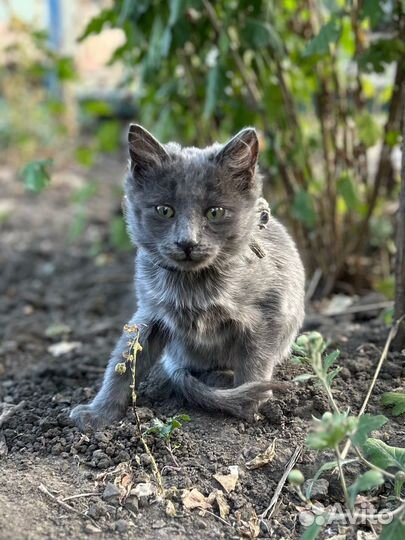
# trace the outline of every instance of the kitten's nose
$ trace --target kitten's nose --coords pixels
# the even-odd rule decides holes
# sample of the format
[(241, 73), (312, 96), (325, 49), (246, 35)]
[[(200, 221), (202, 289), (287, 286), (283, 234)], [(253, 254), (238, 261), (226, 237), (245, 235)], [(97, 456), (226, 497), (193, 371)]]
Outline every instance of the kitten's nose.
[(187, 256), (189, 256), (194, 248), (197, 247), (198, 244), (199, 243), (191, 240), (186, 240), (188, 241), (177, 241), (176, 244), (179, 247), (184, 251)]

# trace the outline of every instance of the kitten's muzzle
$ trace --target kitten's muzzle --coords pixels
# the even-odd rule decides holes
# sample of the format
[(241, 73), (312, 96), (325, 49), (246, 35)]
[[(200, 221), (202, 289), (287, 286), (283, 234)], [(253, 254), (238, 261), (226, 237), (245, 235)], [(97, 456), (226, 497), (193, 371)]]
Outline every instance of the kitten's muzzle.
[(186, 241), (188, 242), (175, 242), (175, 246), (179, 249), (173, 249), (168, 254), (171, 260), (177, 263), (190, 263), (192, 266), (194, 262), (196, 264), (206, 261), (210, 256), (210, 252), (206, 249), (195, 242)]
[(194, 249), (198, 247), (198, 243), (194, 241), (178, 241), (174, 243), (183, 251), (186, 256), (187, 261), (188, 260), (192, 260), (191, 256)]

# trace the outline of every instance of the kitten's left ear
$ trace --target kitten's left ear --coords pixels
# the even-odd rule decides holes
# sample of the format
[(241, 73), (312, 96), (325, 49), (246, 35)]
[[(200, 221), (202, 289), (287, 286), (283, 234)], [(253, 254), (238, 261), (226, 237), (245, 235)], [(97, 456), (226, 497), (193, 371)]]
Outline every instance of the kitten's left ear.
[(216, 162), (223, 167), (235, 180), (239, 180), (238, 184), (241, 189), (247, 189), (251, 186), (254, 175), (258, 156), (259, 146), (257, 135), (254, 128), (245, 128), (232, 138), (220, 151), (216, 156)]
[(157, 139), (143, 127), (137, 124), (131, 124), (128, 133), (128, 143), (131, 162), (131, 168), (140, 172), (150, 169), (157, 166), (161, 166), (169, 157), (165, 149)]

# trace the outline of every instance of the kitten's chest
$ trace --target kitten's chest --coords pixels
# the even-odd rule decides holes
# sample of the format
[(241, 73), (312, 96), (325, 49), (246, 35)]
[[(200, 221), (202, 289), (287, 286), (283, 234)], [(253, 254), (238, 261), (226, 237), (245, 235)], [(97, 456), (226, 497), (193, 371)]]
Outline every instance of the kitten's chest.
[(212, 290), (205, 290), (201, 285), (197, 288), (190, 287), (183, 290), (174, 289), (168, 294), (167, 290), (156, 307), (161, 319), (169, 330), (176, 335), (183, 337), (201, 345), (224, 343), (235, 328), (235, 323), (233, 315), (234, 310), (232, 305), (224, 295)]
[(148, 304), (149, 309), (155, 319), (159, 319), (172, 335), (180, 336), (196, 345), (208, 346), (213, 345), (223, 345), (239, 333), (247, 329), (252, 329), (257, 323), (260, 314), (257, 308), (242, 301), (240, 295), (235, 294), (230, 283), (225, 280), (215, 281), (211, 279), (195, 281), (186, 278), (180, 279), (176, 276), (163, 273), (151, 275), (152, 279), (147, 284), (143, 281), (143, 298)]

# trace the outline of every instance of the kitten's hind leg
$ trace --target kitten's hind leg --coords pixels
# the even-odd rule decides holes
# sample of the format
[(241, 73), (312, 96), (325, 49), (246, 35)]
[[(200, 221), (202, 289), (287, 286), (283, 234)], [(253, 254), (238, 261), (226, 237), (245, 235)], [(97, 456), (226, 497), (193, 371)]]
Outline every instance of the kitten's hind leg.
[(215, 370), (213, 371), (206, 371), (198, 373), (193, 373), (196, 378), (208, 386), (212, 387), (221, 388), (232, 388), (234, 383), (234, 375), (232, 371)]
[[(128, 365), (125, 373), (121, 374), (116, 372), (116, 365), (125, 361), (123, 355), (128, 349), (128, 342), (131, 336), (124, 332), (120, 338), (112, 354), (105, 373), (102, 385), (95, 397), (89, 404), (76, 406), (70, 413), (70, 417), (82, 431), (88, 428), (97, 430), (121, 418), (125, 413), (130, 400), (132, 376), (130, 367)], [(152, 323), (146, 324), (140, 324), (140, 318), (136, 313), (129, 324), (137, 324), (140, 330), (139, 341), (143, 348), (142, 352), (138, 355), (136, 363), (136, 378), (137, 384), (146, 376), (154, 362), (159, 358), (164, 346), (162, 333), (158, 327)]]

